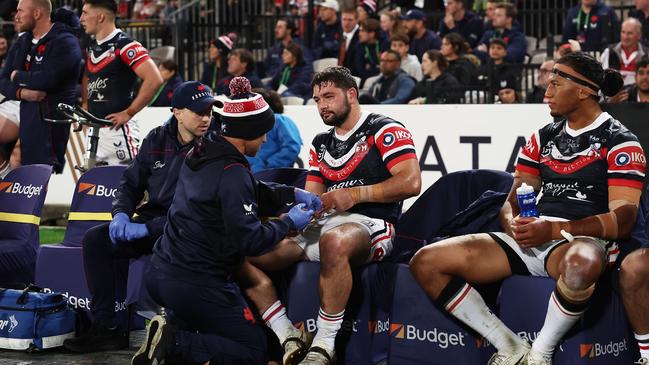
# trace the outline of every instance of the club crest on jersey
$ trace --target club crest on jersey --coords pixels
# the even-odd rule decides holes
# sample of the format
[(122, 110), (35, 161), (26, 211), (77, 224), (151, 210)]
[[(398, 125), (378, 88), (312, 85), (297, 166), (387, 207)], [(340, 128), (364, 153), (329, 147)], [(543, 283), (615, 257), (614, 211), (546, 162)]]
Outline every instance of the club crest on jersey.
[(386, 132), (383, 137), (383, 145), (387, 147), (391, 146), (395, 141), (395, 135), (390, 132)]
[(615, 158), (615, 164), (618, 166), (624, 166), (630, 163), (631, 162), (631, 158), (629, 154), (625, 152), (620, 152)]
[(126, 54), (129, 59), (133, 59), (136, 55), (136, 51), (133, 49), (131, 49), (127, 51), (127, 54)]

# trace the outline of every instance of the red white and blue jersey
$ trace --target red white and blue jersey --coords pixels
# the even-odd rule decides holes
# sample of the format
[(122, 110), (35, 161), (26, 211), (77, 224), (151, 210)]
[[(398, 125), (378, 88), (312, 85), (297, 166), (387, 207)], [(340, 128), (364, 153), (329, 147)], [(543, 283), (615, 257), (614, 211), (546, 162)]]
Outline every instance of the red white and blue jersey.
[(544, 216), (558, 217), (572, 220), (609, 212), (608, 187), (619, 186), (642, 189), (645, 175), (646, 163), (645, 155), (637, 137), (622, 124), (604, 112), (592, 124), (579, 130), (570, 129), (565, 120), (549, 124), (533, 134), (519, 153), (516, 170), (540, 176), (542, 183), (542, 195), (538, 204), (539, 213)]
[(105, 39), (99, 43), (96, 39), (92, 39), (87, 51), (86, 64), (86, 74), (89, 79), (87, 88), (89, 112), (100, 118), (112, 113), (119, 112), (128, 108), (134, 98), (138, 78), (134, 71), (144, 62), (150, 59), (147, 50), (140, 44), (118, 28)]
[[(417, 158), (411, 133), (400, 123), (388, 117), (378, 114), (363, 113), (359, 121), (353, 129), (343, 136), (337, 134), (334, 127), (327, 132), (319, 134), (313, 139), (309, 159), (309, 169), (307, 180), (326, 185), (327, 191), (358, 186), (377, 184), (391, 177), (390, 169), (401, 161)], [(401, 209), (401, 201), (392, 203), (364, 203), (358, 204), (351, 208), (349, 212), (362, 214), (372, 218), (380, 218), (392, 223), (398, 219)]]

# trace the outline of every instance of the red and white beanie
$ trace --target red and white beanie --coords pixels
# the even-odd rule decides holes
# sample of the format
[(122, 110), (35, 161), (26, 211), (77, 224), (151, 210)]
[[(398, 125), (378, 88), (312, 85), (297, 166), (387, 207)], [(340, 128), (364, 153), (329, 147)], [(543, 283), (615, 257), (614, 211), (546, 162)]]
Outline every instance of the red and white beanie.
[(221, 115), (221, 135), (248, 140), (254, 140), (269, 132), (273, 127), (275, 122), (274, 113), (261, 95), (251, 91), (251, 86), (249, 80), (241, 75), (232, 79), (229, 84), (230, 92), (230, 97), (222, 96), (218, 98), (223, 104), (223, 108), (216, 108), (217, 113)]

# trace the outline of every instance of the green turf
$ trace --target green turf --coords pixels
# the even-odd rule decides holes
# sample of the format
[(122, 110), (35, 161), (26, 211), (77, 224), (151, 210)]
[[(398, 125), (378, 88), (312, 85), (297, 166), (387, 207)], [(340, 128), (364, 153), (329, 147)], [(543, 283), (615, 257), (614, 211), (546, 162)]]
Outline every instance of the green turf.
[(65, 227), (39, 227), (40, 239), (40, 244), (49, 244), (58, 243), (62, 242), (65, 234)]

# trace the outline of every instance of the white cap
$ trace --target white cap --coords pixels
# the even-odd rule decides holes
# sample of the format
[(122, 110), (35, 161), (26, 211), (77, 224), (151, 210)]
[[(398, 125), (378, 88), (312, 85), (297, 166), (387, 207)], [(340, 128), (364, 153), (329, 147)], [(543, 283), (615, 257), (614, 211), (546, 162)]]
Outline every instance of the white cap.
[(339, 10), (339, 4), (337, 0), (324, 0), (318, 4), (318, 6), (332, 9), (336, 11), (337, 13)]

